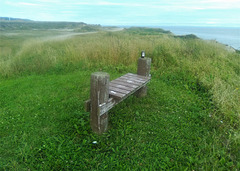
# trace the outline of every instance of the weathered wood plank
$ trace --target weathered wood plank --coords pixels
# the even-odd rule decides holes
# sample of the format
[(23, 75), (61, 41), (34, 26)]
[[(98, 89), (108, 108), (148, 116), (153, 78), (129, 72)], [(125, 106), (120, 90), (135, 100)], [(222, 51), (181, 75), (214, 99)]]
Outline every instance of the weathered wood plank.
[(109, 91), (109, 95), (113, 96), (114, 98), (119, 99), (123, 98), (125, 95), (125, 94), (114, 91)]
[(110, 95), (110, 97), (114, 98), (116, 100), (116, 104), (120, 103), (122, 101), (128, 97), (136, 92), (143, 87), (146, 86), (146, 85), (150, 80), (146, 82), (140, 86), (139, 86), (134, 89), (128, 94), (126, 94), (126, 95), (122, 97), (114, 96)]
[(138, 82), (144, 82), (149, 80), (151, 78), (149, 77), (143, 78), (139, 78), (134, 76), (128, 75), (129, 76), (125, 76), (124, 79), (134, 80)]
[(107, 103), (103, 103), (99, 105), (99, 114), (100, 116), (106, 113), (112, 108), (114, 107), (116, 103), (114, 99), (112, 98), (110, 98)]
[(145, 83), (143, 82), (147, 81), (147, 79), (145, 80), (140, 80), (140, 79), (129, 76), (125, 76), (127, 77), (124, 77), (118, 80), (122, 80), (120, 81), (124, 80), (123, 81), (127, 80), (138, 83)]
[(145, 81), (151, 78), (148, 76), (148, 77), (135, 74), (128, 73), (128, 74), (123, 75), (125, 76), (119, 77), (120, 79), (123, 78), (135, 79), (138, 80)]
[(124, 78), (119, 79), (113, 80), (115, 81), (127, 83), (132, 84), (138, 86), (142, 84), (143, 82), (144, 84), (144, 81), (140, 81), (132, 79)]
[(123, 85), (115, 84), (110, 82), (109, 86), (110, 84), (110, 87), (114, 87), (125, 90), (130, 91), (134, 90), (136, 87), (130, 87)]
[(127, 94), (131, 92), (130, 90), (125, 90), (115, 87), (110, 86), (109, 89), (109, 91), (113, 91), (121, 93)]
[(136, 84), (138, 85), (134, 84), (131, 84), (127, 82), (122, 82), (117, 80), (114, 80), (110, 82), (112, 83), (122, 85), (130, 87), (136, 88), (140, 85)]

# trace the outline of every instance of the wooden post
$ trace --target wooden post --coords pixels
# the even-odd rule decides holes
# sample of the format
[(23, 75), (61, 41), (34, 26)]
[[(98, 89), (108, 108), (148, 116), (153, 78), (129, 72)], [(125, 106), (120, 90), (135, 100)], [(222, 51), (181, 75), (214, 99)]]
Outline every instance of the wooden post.
[[(151, 59), (152, 58), (139, 58), (138, 63), (137, 74), (142, 76), (149, 77), (150, 75)], [(137, 91), (136, 96), (139, 97), (143, 97), (147, 95), (147, 86), (145, 86), (143, 87)]]
[(102, 72), (96, 72), (91, 75), (91, 88), (90, 92), (91, 106), (90, 121), (91, 127), (94, 132), (98, 134), (101, 134), (107, 131), (108, 125), (108, 112), (102, 113), (100, 111), (99, 105), (103, 104), (108, 102), (109, 96), (109, 78), (110, 80), (109, 74)]

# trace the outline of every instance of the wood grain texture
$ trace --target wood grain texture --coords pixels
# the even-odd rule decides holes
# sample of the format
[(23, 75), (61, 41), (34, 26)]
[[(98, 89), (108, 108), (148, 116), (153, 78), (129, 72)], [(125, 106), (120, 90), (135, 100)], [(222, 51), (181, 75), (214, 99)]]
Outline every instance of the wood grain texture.
[(133, 87), (130, 86), (117, 84), (110, 82), (109, 86), (110, 84), (110, 87), (114, 87), (119, 88), (123, 90), (131, 91), (135, 89), (137, 86)]
[(90, 122), (92, 130), (96, 133), (99, 134), (106, 132), (108, 125), (108, 115), (106, 112), (104, 115), (100, 115), (99, 109), (99, 105), (105, 103), (107, 103), (109, 99), (109, 75), (106, 73), (100, 72), (96, 72), (91, 75), (91, 86), (90, 93), (91, 105)]
[[(151, 58), (139, 58), (138, 62), (138, 66), (137, 73), (139, 76), (150, 77), (151, 60)], [(143, 97), (147, 95), (147, 86), (145, 86), (141, 88), (136, 94), (137, 97)]]
[(128, 73), (110, 82), (109, 87), (109, 93), (111, 97), (117, 99), (115, 100), (121, 101), (129, 96), (144, 86), (150, 81), (150, 77), (138, 76), (140, 75)]

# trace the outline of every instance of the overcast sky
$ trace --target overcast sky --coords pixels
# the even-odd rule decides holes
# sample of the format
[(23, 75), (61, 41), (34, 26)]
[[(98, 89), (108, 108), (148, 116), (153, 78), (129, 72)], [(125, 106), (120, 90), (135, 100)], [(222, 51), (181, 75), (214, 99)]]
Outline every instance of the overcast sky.
[(84, 22), (90, 24), (114, 25), (147, 26), (173, 26), (177, 25), (204, 26), (240, 26), (240, 0), (140, 0), (87, 0), (0, 0), (0, 16), (5, 17), (25, 18), (40, 21), (75, 21)]

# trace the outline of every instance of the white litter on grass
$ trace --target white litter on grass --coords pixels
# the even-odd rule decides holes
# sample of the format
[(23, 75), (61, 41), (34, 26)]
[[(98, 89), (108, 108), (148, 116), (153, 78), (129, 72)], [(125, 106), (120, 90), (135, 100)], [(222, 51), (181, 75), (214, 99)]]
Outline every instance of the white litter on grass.
[(223, 123), (223, 121), (219, 121), (222, 123)]
[(93, 141), (92, 143), (95, 144), (97, 144), (97, 141)]

